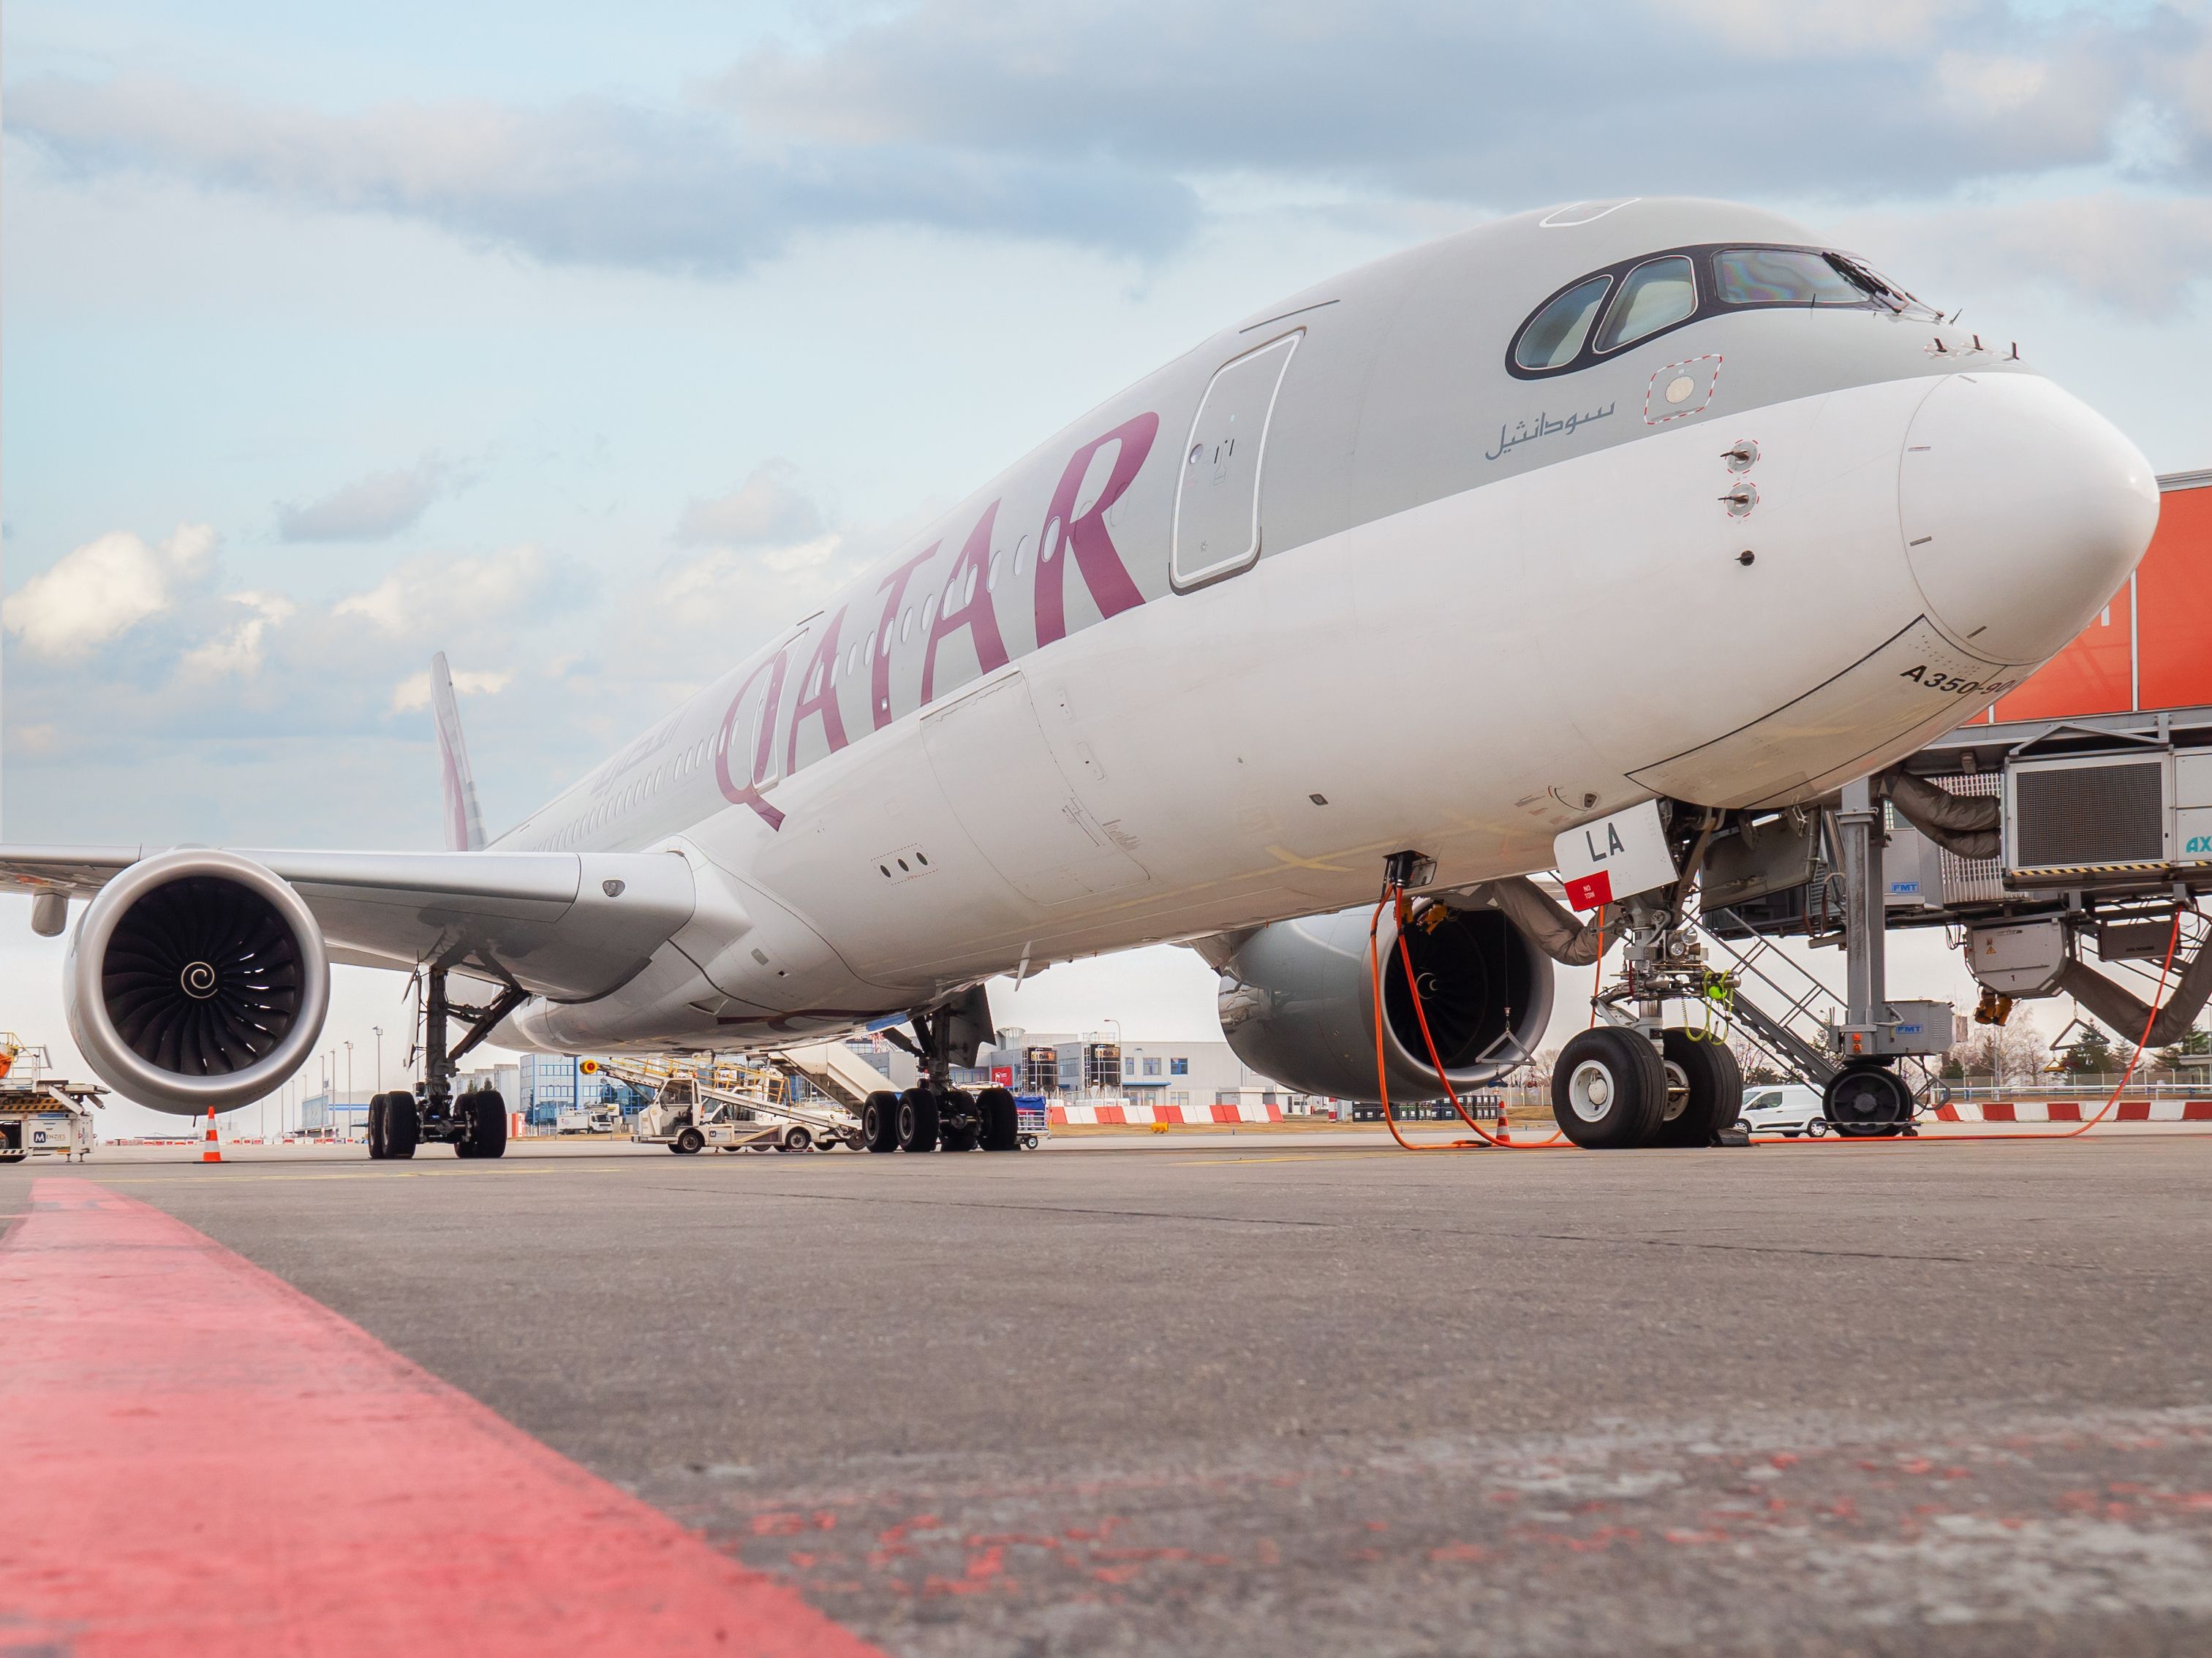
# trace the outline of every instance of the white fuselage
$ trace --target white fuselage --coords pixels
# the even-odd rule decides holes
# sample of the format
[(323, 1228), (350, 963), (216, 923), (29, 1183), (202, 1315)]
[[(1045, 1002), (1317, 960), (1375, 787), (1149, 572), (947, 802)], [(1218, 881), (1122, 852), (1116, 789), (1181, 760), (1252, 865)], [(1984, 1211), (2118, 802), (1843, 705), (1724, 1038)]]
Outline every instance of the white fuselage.
[[(736, 1047), (932, 1005), (989, 974), (1344, 907), (1373, 896), (1384, 853), (1418, 847), (1446, 886), (1546, 867), (1559, 830), (1656, 795), (1734, 807), (1812, 799), (1898, 757), (1974, 713), (2062, 646), (2125, 577), (2148, 533), (2149, 471), (2124, 438), (2019, 363), (1971, 356), (1961, 376), (1926, 351), (1944, 328), (1899, 316), (1767, 310), (1698, 320), (1566, 380), (1515, 379), (1499, 360), (1522, 316), (1582, 269), (1677, 245), (1805, 240), (1780, 222), (1713, 203), (1639, 203), (1589, 222), (1510, 221), (1349, 276), (1207, 343), (1046, 445), (497, 842), (506, 850), (667, 851), (690, 864), (700, 896), (691, 923), (622, 988), (586, 1003), (529, 1003), (499, 1037), (526, 1047)], [(1229, 428), (1219, 374), (1279, 342), (1280, 384)], [(1239, 568), (1242, 532), (1201, 555), (1192, 525), (1250, 491), (1257, 545)], [(1722, 498), (1746, 481), (1758, 491), (1747, 513)], [(1722, 453), (1748, 442), (1757, 460), (1732, 472)]]

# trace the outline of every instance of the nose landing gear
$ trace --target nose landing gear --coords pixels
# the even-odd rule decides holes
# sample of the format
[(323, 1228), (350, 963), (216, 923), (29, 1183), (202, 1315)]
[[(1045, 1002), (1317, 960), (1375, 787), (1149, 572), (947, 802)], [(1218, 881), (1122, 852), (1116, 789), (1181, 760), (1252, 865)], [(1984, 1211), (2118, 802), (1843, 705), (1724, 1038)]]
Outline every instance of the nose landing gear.
[(1602, 1023), (1571, 1039), (1553, 1072), (1554, 1118), (1569, 1139), (1589, 1149), (1623, 1149), (1642, 1146), (1696, 1147), (1712, 1145), (1741, 1116), (1744, 1084), (1735, 1056), (1717, 1036), (1661, 1022), (1668, 1001), (1701, 1001), (1710, 976), (1695, 931), (1680, 922), (1667, 893), (1655, 893), (1622, 903), (1624, 957), (1620, 977), (1593, 999)]

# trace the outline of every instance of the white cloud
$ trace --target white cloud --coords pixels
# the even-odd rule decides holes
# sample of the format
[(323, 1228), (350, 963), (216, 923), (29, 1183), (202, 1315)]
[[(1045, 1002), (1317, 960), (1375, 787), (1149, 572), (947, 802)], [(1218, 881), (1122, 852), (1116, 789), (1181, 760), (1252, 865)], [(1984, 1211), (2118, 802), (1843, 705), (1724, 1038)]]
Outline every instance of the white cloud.
[(359, 616), (390, 638), (411, 640), (428, 649), (435, 637), (474, 623), (509, 620), (544, 597), (552, 582), (550, 563), (538, 546), (523, 544), (480, 557), (410, 559), (371, 589), (343, 600), (334, 608), (337, 616)]
[(722, 274), (743, 270), (810, 227), (890, 223), (923, 225), (1153, 252), (1182, 241), (1194, 218), (1190, 191), (1178, 182), (1102, 156), (1047, 167), (1018, 156), (893, 145), (867, 147), (760, 142), (715, 109), (681, 111), (578, 97), (546, 108), (511, 107), (484, 101), (393, 102), (348, 116), (260, 103), (148, 76), (95, 83), (47, 76), (9, 86), (8, 129), (79, 175), (154, 173), (331, 211), (382, 213), (433, 224), (479, 244), (520, 250), (543, 261)]
[(77, 657), (171, 607), (179, 586), (209, 568), (216, 535), (209, 525), (185, 525), (155, 547), (127, 531), (111, 531), (71, 550), (48, 569), (31, 578), (0, 607), (0, 621), (37, 654), (58, 658)]
[(1815, 56), (1833, 53), (1894, 53), (1919, 50), (1948, 33), (1960, 20), (1984, 9), (1982, 0), (1655, 0), (1655, 10), (1677, 13), (1711, 30), (1717, 42), (1746, 55), (1785, 57)]
[(185, 653), (179, 662), (179, 673), (188, 678), (249, 677), (259, 672), (263, 663), (264, 634), (288, 620), (296, 612), (293, 602), (278, 595), (244, 591), (226, 596), (230, 602), (244, 606), (252, 613), (212, 638)]
[(426, 456), (414, 467), (372, 473), (303, 505), (279, 501), (276, 506), (279, 535), (285, 541), (357, 541), (385, 538), (414, 525), (438, 494), (449, 470), (437, 458)]
[[(504, 690), (515, 678), (512, 671), (479, 671), (462, 670), (450, 671), (457, 694), (495, 695)], [(389, 708), (395, 714), (428, 708), (431, 701), (430, 676), (427, 669), (406, 677), (395, 687)]]
[(2088, 306), (2147, 320), (2171, 318), (2185, 309), (2212, 270), (2212, 202), (2200, 197), (2147, 197), (2108, 191), (2081, 196), (1855, 216), (1843, 228), (1843, 239), (1933, 302), (1981, 292), (1998, 292), (2038, 285), (2055, 288)]
[(795, 484), (796, 470), (788, 462), (772, 460), (757, 466), (741, 486), (718, 498), (690, 501), (681, 517), (675, 536), (679, 543), (689, 545), (744, 546), (768, 543), (799, 544), (821, 536), (824, 524), (820, 507)]

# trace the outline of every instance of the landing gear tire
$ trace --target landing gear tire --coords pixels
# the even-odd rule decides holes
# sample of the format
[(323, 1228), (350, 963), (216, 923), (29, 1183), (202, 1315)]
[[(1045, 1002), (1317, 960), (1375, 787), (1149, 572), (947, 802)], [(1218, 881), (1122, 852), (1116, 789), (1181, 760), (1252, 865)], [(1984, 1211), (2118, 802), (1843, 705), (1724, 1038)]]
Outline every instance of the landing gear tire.
[(975, 1151), (981, 1140), (981, 1131), (978, 1106), (975, 1096), (963, 1090), (947, 1090), (942, 1102), (939, 1147), (947, 1152), (964, 1152)]
[(1846, 1066), (1827, 1084), (1823, 1098), (1824, 1118), (1839, 1134), (1854, 1138), (1871, 1138), (1897, 1135), (1911, 1120), (1914, 1104), (1909, 1088), (1890, 1068), (1879, 1063), (1855, 1062)]
[(1649, 1144), (1666, 1108), (1668, 1078), (1657, 1048), (1636, 1031), (1601, 1026), (1579, 1033), (1567, 1043), (1553, 1069), (1552, 1087), (1554, 1117), (1563, 1133), (1575, 1144), (1588, 1149), (1624, 1149)]
[(386, 1117), (389, 1096), (380, 1093), (374, 1096), (369, 1102), (367, 1120), (368, 1151), (370, 1160), (385, 1160), (387, 1157)]
[(696, 1155), (703, 1149), (705, 1143), (703, 1135), (696, 1128), (688, 1127), (681, 1130), (672, 1145), (672, 1151), (683, 1155)]
[(458, 1107), (466, 1126), (466, 1139), (456, 1145), (458, 1156), (477, 1159), (495, 1159), (503, 1156), (507, 1139), (507, 1119), (503, 1097), (495, 1090), (483, 1090), (464, 1095)]
[(896, 1094), (886, 1090), (870, 1093), (865, 1101), (862, 1111), (861, 1145), (870, 1152), (887, 1152), (896, 1150), (898, 1143), (897, 1127), (899, 1100)]
[(407, 1160), (414, 1157), (420, 1137), (420, 1120), (417, 1102), (411, 1092), (395, 1092), (386, 1095), (386, 1107), (384, 1115), (385, 1157), (389, 1159)]
[[(1715, 1145), (1719, 1133), (1739, 1120), (1744, 1094), (1741, 1069), (1732, 1052), (1722, 1042), (1703, 1038), (1679, 1027), (1662, 1034), (1662, 1066), (1668, 1077), (1669, 1098), (1651, 1145), (1676, 1147), (1703, 1147)], [(1676, 1086), (1682, 1090), (1677, 1104)]]
[(981, 1121), (981, 1145), (986, 1151), (1012, 1151), (1020, 1149), (1022, 1142), (1018, 1125), (1018, 1110), (1015, 1098), (1009, 1090), (995, 1087), (982, 1090), (975, 1099)]
[(899, 1095), (896, 1118), (897, 1149), (906, 1152), (931, 1152), (938, 1148), (941, 1120), (938, 1097), (927, 1090), (917, 1087)]

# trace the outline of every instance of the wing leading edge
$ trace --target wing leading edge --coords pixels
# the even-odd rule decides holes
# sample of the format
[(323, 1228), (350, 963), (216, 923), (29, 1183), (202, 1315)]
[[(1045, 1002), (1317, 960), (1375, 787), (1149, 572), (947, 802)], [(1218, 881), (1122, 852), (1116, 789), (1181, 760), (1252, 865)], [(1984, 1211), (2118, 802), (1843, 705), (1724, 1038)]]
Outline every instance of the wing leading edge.
[[(317, 920), (334, 961), (406, 970), (423, 963), (475, 973), (558, 1000), (589, 1000), (621, 987), (691, 918), (696, 904), (694, 878), (684, 858), (674, 853), (573, 853), (470, 852), (425, 853), (325, 852), (240, 849), (237, 854), (261, 865), (296, 889)], [(118, 873), (163, 848), (0, 846), (0, 885), (91, 899)]]

